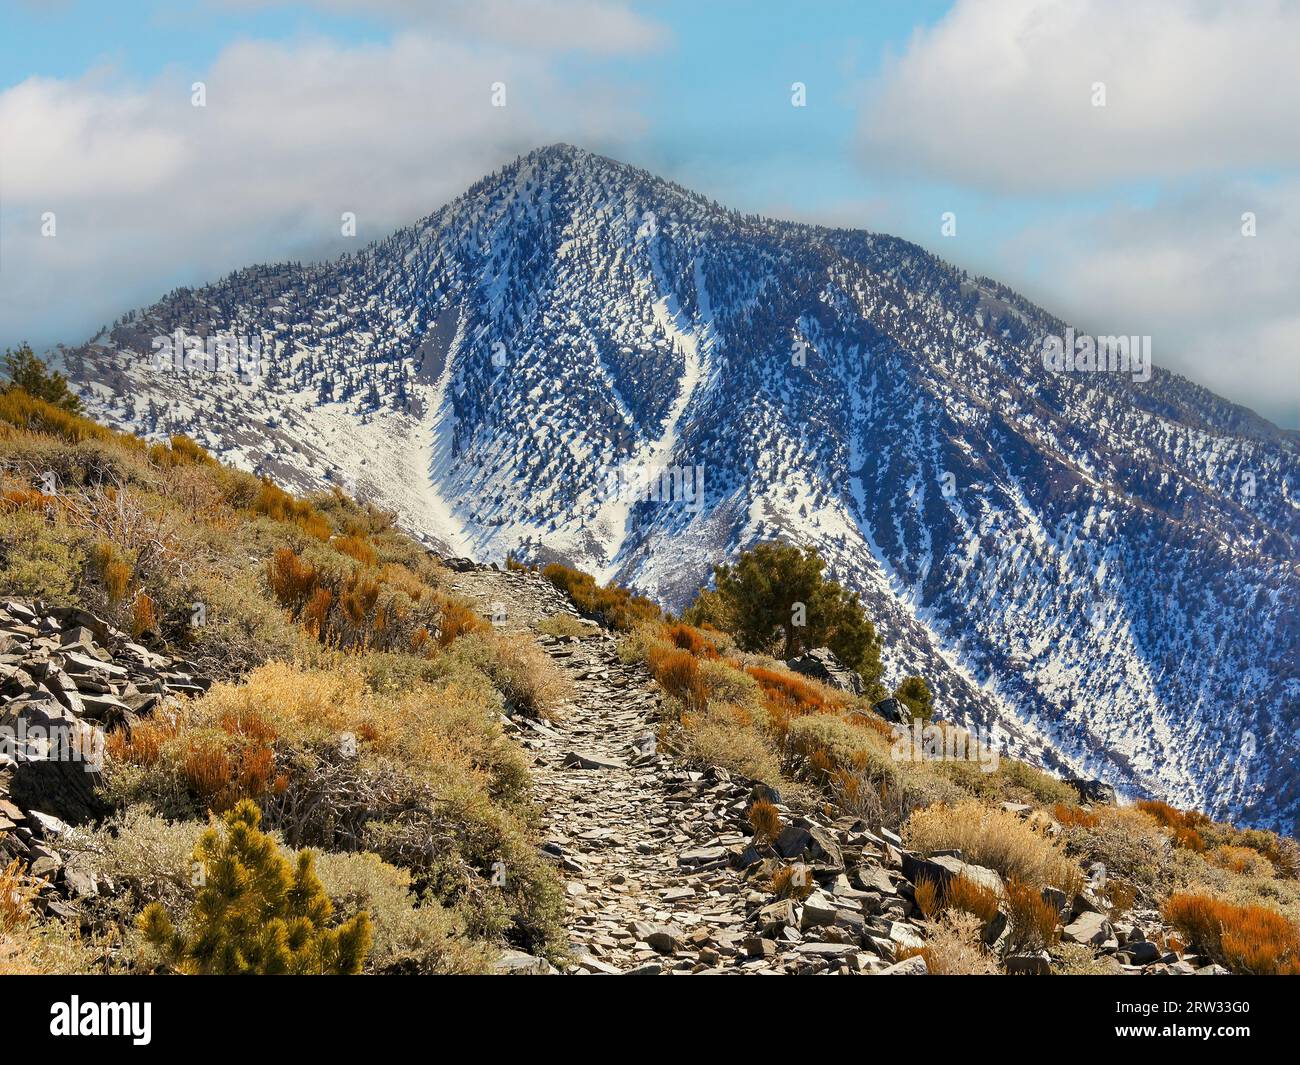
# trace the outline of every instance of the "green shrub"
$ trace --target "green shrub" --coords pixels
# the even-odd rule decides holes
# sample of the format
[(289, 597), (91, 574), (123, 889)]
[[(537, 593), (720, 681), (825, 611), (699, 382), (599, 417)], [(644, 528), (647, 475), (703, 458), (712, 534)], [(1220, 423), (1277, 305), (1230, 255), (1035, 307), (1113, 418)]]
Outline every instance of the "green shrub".
[(59, 372), (50, 370), (33, 352), (29, 344), (24, 344), (15, 349), (6, 349), (3, 357), (4, 371), (8, 379), (2, 391), (20, 390), (55, 407), (78, 416), (82, 411), (81, 401), (70, 389), (66, 378)]
[(893, 695), (908, 711), (913, 719), (928, 722), (933, 712), (933, 700), (932, 695), (924, 679), (919, 676), (909, 676), (904, 679), (895, 690)]
[(373, 940), (370, 916), (363, 911), (331, 929), (332, 905), (314, 869), (314, 854), (300, 851), (294, 866), (279, 850), (273, 838), (259, 829), (261, 814), (252, 802), (245, 799), (223, 817), (224, 830), (214, 827), (203, 833), (193, 855), (202, 868), (205, 882), (196, 895), (184, 931), (178, 931), (163, 905), (151, 902), (139, 917), (139, 928), (148, 943), (160, 951), (170, 964), (184, 972), (227, 975), (248, 974), (344, 975), (360, 973)]

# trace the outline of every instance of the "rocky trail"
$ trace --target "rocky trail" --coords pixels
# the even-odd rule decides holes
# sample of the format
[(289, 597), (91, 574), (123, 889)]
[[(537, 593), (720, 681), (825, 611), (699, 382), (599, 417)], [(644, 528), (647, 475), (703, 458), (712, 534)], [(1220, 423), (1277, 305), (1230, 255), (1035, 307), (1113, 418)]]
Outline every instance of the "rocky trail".
[[(655, 748), (661, 695), (645, 666), (620, 662), (615, 634), (602, 630), (590, 636), (557, 637), (539, 633), (532, 626), (555, 612), (576, 615), (568, 599), (536, 574), (467, 567), (452, 584), (504, 630), (530, 634), (570, 678), (575, 694), (552, 723), (515, 718), (511, 729), (534, 758), (534, 783), (545, 826), (545, 847), (565, 877), (574, 973), (656, 973), (869, 972), (890, 970), (896, 948), (921, 944), (916, 928), (902, 919), (912, 906), (897, 894), (903, 875), (886, 869), (894, 844), (850, 825), (822, 826), (780, 807), (786, 827), (775, 847), (788, 859), (808, 858), (810, 875), (829, 885), (802, 901), (776, 900), (765, 890), (764, 859), (751, 845), (747, 814), (753, 787), (721, 770), (693, 771)], [(509, 962), (523, 969), (537, 963), (523, 954)], [(925, 964), (914, 958), (894, 968), (909, 970)], [(858, 885), (846, 876), (846, 855)]]

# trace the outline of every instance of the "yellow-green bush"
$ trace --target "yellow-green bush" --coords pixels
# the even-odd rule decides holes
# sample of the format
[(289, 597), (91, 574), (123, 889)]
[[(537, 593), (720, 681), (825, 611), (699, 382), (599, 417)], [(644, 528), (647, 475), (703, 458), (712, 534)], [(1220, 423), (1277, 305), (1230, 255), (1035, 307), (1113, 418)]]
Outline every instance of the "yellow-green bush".
[(363, 910), (342, 923), (333, 924), (333, 906), (315, 872), (312, 852), (299, 852), (294, 863), (281, 853), (274, 839), (259, 829), (261, 814), (252, 802), (245, 800), (224, 816), (222, 828), (212, 827), (202, 835), (192, 857), (204, 880), (180, 929), (161, 903), (151, 902), (140, 915), (139, 928), (146, 941), (161, 953), (168, 964), (183, 972), (229, 975), (243, 974), (348, 975), (360, 973), (370, 948), (373, 934), (369, 914)]

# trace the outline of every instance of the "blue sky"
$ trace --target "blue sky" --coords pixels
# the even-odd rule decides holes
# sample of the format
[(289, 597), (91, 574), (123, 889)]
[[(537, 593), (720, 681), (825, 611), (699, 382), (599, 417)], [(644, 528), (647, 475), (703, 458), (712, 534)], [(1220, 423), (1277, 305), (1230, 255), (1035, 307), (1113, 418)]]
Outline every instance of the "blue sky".
[[(1300, 280), (1300, 155), (1292, 131), (1300, 87), (1285, 41), (1300, 33), (1295, 6), (1263, 0), (1233, 6), (1208, 0), (978, 0), (841, 2), (600, 3), (596, 0), (326, 0), (288, 5), (266, 0), (89, 3), (0, 0), (0, 344), (76, 342), (126, 308), (249, 262), (336, 253), (339, 207), (357, 209), (364, 240), (431, 211), (492, 167), (535, 145), (561, 139), (636, 163), (742, 210), (899, 234), (966, 268), (992, 275), (1095, 332), (1152, 334), (1156, 360), (1291, 427), (1299, 424), (1300, 313), (1293, 298)], [(511, 88), (508, 115), (485, 109), (486, 84), (501, 77)], [(210, 103), (202, 114), (187, 106), (192, 81), (207, 83)], [(38, 239), (41, 212), (58, 209), (58, 240)], [(807, 107), (791, 107), (791, 83), (807, 85)], [(943, 212), (957, 214), (956, 237), (939, 235)], [(1243, 237), (1241, 215), (1257, 215), (1257, 237)], [(1089, 97), (1098, 80), (1109, 94), (1101, 109)]]

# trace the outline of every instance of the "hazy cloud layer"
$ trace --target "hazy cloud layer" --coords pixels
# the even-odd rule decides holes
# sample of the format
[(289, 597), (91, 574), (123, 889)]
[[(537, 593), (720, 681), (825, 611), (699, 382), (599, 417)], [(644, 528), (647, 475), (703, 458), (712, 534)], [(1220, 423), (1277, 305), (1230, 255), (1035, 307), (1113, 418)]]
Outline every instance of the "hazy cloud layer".
[[(1300, 29), (1300, 4), (1257, 0), (959, 0), (942, 21), (915, 34), (903, 54), (886, 62), (864, 105), (858, 142), (864, 170), (919, 177), (941, 188), (982, 189), (1011, 210), (1022, 198), (1061, 205), (1042, 222), (1008, 233), (1000, 248), (981, 252), (991, 272), (1052, 310), (1105, 333), (1151, 334), (1157, 362), (1291, 427), (1300, 423), (1300, 207), (1300, 74), (1296, 60)], [(1242, 213), (1257, 214), (1257, 237), (1242, 236)], [(1096, 82), (1105, 84), (1105, 107), (1092, 105)]]
[[(1106, 210), (1084, 218), (1072, 216), (1014, 237), (1002, 251), (1004, 262), (1038, 262), (1043, 269), (1039, 281), (1026, 286), (1029, 295), (1095, 333), (1151, 335), (1154, 361), (1290, 427), (1300, 423), (1300, 248), (1300, 180), (1271, 184), (1239, 183), (1212, 186), (1147, 207)], [(1242, 214), (1253, 213), (1256, 236), (1244, 236)]]
[[(637, 13), (620, 0), (311, 0), (305, 5), (332, 13), (353, 14), (436, 31), (457, 31), (528, 49), (609, 53), (640, 53), (663, 46), (670, 37), (665, 27)], [(281, 0), (210, 0), (213, 6), (236, 10), (301, 6)]]

